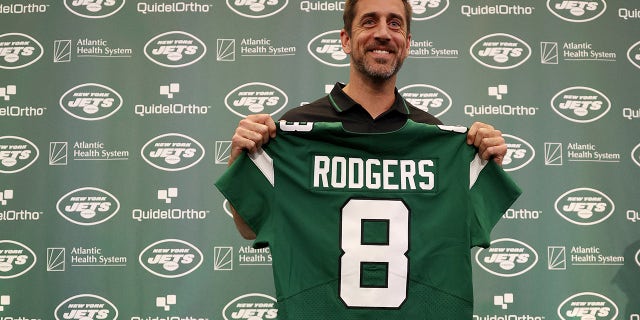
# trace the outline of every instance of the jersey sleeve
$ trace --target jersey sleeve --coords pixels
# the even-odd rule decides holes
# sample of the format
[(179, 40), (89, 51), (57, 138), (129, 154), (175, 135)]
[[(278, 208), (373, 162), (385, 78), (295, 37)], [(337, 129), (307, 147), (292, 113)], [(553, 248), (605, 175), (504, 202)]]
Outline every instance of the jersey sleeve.
[(273, 201), (275, 201), (275, 195), (273, 186), (264, 168), (260, 168), (260, 162), (254, 160), (246, 153), (242, 153), (214, 184), (225, 197), (252, 230), (256, 233), (257, 237), (254, 243), (254, 247), (258, 248), (267, 246), (269, 237), (268, 227), (266, 227)]
[(470, 223), (472, 246), (479, 246), (485, 248), (489, 247), (490, 241), (490, 233), (509, 207), (513, 204), (520, 195), (522, 191), (506, 172), (501, 167), (493, 161), (488, 161), (483, 167), (479, 173), (475, 182), (471, 185), (469, 191), (471, 204), (473, 208), (474, 214)]

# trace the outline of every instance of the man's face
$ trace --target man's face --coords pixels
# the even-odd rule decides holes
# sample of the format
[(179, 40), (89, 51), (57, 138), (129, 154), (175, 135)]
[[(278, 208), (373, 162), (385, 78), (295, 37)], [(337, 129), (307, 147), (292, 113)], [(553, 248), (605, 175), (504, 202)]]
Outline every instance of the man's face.
[(351, 56), (352, 68), (371, 79), (380, 81), (389, 79), (397, 73), (408, 54), (409, 50), (410, 36), (407, 31), (407, 24), (402, 1), (398, 0), (391, 1), (387, 0), (360, 0), (356, 7), (356, 13), (353, 23), (352, 31), (350, 36), (343, 29), (341, 36), (344, 51)]

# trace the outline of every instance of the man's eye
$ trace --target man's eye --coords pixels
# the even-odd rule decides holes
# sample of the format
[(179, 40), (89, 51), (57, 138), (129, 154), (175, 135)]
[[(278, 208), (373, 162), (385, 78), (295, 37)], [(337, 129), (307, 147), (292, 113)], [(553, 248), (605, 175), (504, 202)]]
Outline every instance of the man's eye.
[(391, 21), (389, 24), (390, 27), (396, 29), (401, 28), (402, 26), (402, 24), (398, 21)]
[(375, 25), (375, 20), (371, 19), (367, 19), (362, 22), (363, 27), (364, 26), (370, 26)]

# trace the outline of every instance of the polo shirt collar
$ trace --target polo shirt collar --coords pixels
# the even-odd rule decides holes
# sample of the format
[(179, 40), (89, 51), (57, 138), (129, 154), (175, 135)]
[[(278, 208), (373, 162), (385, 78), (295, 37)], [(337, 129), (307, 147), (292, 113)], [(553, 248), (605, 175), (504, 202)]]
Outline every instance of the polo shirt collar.
[[(350, 98), (342, 89), (347, 85), (343, 83), (337, 82), (328, 96), (331, 104), (334, 109), (339, 113), (344, 112), (356, 106), (362, 106)], [(398, 92), (397, 88), (395, 88), (395, 100), (389, 111), (394, 110), (403, 114), (408, 115), (411, 113), (404, 98)]]

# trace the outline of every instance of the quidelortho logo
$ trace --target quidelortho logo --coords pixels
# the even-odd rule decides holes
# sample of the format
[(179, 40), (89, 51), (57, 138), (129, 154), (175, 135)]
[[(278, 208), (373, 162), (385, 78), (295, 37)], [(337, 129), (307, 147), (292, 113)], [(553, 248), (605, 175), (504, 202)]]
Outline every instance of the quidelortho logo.
[(265, 18), (276, 14), (283, 10), (288, 5), (288, 0), (227, 0), (226, 2), (228, 7), (237, 14), (249, 18)]
[(505, 171), (514, 171), (522, 168), (529, 164), (533, 160), (535, 156), (535, 151), (533, 147), (526, 141), (518, 137), (512, 135), (504, 134), (503, 136), (505, 139), (507, 147), (507, 152), (503, 160), (503, 167)]
[(28, 247), (22, 243), (10, 240), (0, 240), (0, 279), (7, 279), (19, 277), (27, 272), (35, 266), (37, 258), (34, 252)]
[(115, 305), (108, 300), (100, 296), (91, 294), (80, 294), (69, 298), (60, 303), (56, 308), (54, 313), (56, 320), (76, 319), (83, 320), (114, 320), (118, 318), (118, 310)]
[(343, 51), (340, 36), (340, 30), (334, 30), (320, 34), (312, 39), (310, 41), (307, 46), (307, 50), (315, 59), (324, 64), (334, 67), (345, 67), (350, 65), (350, 61), (347, 54)]
[(8, 33), (0, 35), (0, 69), (19, 69), (31, 65), (40, 59), (43, 54), (43, 48), (41, 44), (31, 36), (20, 33)]
[(274, 298), (268, 295), (257, 293), (250, 293), (238, 297), (229, 302), (223, 309), (222, 314), (225, 320), (242, 319), (261, 320), (276, 319), (278, 311), (275, 305), (277, 300)]
[(107, 86), (95, 83), (86, 83), (74, 87), (65, 92), (59, 100), (59, 104), (64, 111), (73, 117), (78, 119), (91, 121), (104, 119), (116, 113), (123, 104), (123, 100), (119, 93)]
[(170, 31), (156, 36), (147, 42), (144, 48), (144, 53), (147, 58), (158, 65), (171, 68), (175, 68), (184, 67), (195, 63), (205, 56), (207, 49), (205, 43), (196, 37), (188, 33), (181, 31)]
[(504, 277), (514, 277), (525, 273), (533, 268), (538, 263), (538, 254), (532, 247), (525, 243), (514, 239), (505, 238), (492, 241), (490, 247), (486, 249), (481, 249), (476, 252), (476, 262), (486, 271), (497, 276)]
[(563, 89), (554, 96), (551, 101), (551, 106), (556, 113), (567, 120), (578, 123), (586, 123), (596, 121), (608, 113), (611, 108), (611, 103), (607, 96), (593, 88), (577, 86)]
[(288, 97), (284, 91), (270, 84), (257, 82), (253, 82), (244, 84), (234, 89), (225, 96), (225, 104), (230, 111), (239, 116), (244, 118), (249, 114), (268, 113), (274, 115), (283, 109), (288, 104)]
[(35, 144), (25, 138), (14, 136), (0, 136), (0, 173), (14, 173), (19, 172), (27, 168), (35, 162), (39, 155), (39, 150)]
[(583, 1), (569, 0), (547, 0), (547, 7), (549, 11), (560, 19), (571, 22), (587, 22), (595, 19), (602, 15), (606, 10), (607, 6), (605, 0), (587, 0)]
[(399, 93), (403, 96), (403, 98), (416, 107), (432, 114), (437, 117), (440, 117), (448, 111), (452, 105), (452, 99), (446, 92), (439, 88), (431, 85), (423, 84), (415, 84), (413, 85), (409, 85), (399, 89)]
[(556, 211), (561, 217), (570, 222), (577, 225), (594, 225), (604, 221), (612, 215), (615, 209), (615, 203), (605, 194), (598, 190), (590, 188), (576, 188), (566, 192), (556, 199), (554, 206)]
[(635, 67), (640, 68), (640, 41), (632, 45), (627, 52), (627, 57), (628, 59)]
[(470, 53), (474, 60), (486, 67), (494, 69), (511, 69), (517, 67), (527, 61), (531, 55), (532, 50), (528, 44), (522, 40), (512, 35), (504, 33), (497, 33), (483, 36), (471, 45)]
[(199, 249), (190, 243), (182, 240), (174, 239), (164, 239), (156, 242), (146, 247), (139, 255), (139, 263), (149, 272), (157, 276), (165, 278), (175, 278), (184, 276), (196, 270), (203, 263), (203, 254)]
[(64, 5), (69, 11), (78, 16), (86, 18), (103, 18), (111, 16), (120, 10), (125, 5), (125, 0), (64, 0)]
[(582, 292), (569, 297), (560, 304), (557, 311), (559, 317), (563, 320), (571, 320), (575, 319), (584, 320), (612, 320), (617, 319), (618, 313), (618, 307), (613, 301), (604, 295), (592, 292)]
[(64, 218), (72, 223), (85, 226), (101, 224), (116, 215), (120, 208), (120, 204), (117, 198), (105, 190), (93, 187), (84, 187), (73, 190), (62, 196), (57, 202), (56, 207), (59, 214)]
[(412, 20), (418, 20), (418, 21), (431, 19), (441, 14), (446, 11), (449, 6), (449, 0), (413, 0), (409, 1), (411, 5), (413, 13), (412, 16)]
[(166, 171), (178, 171), (187, 169), (195, 165), (201, 161), (205, 154), (205, 149), (198, 141), (188, 136), (177, 133), (168, 133), (156, 137), (147, 142), (141, 149), (141, 155), (146, 162), (155, 168)]

